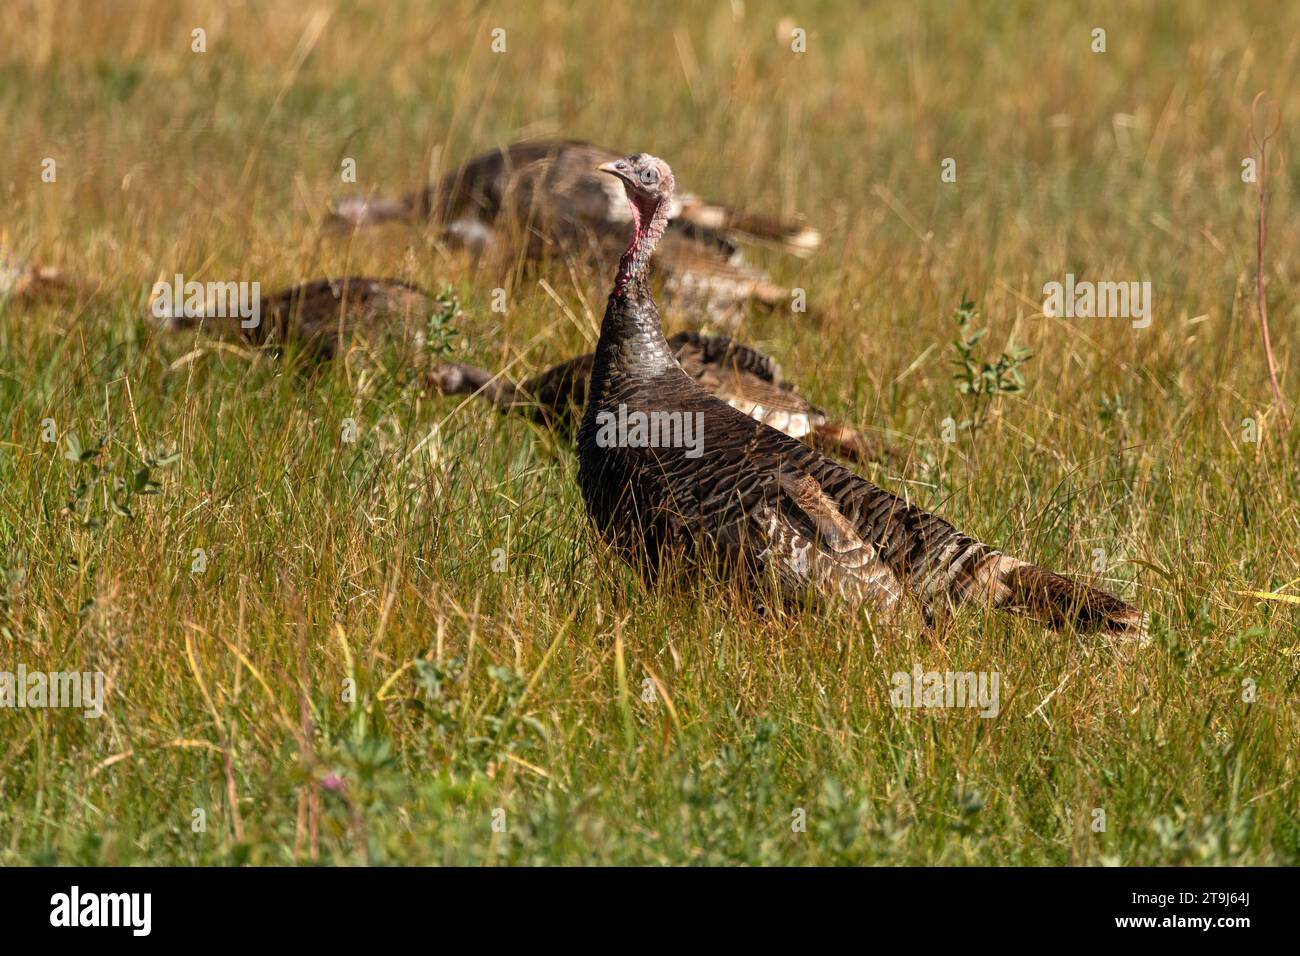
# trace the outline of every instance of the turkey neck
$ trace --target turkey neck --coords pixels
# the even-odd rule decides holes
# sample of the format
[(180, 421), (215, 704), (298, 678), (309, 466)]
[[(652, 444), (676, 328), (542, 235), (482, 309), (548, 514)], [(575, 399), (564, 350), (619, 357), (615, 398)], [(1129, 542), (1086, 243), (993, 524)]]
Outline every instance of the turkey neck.
[(594, 407), (609, 389), (624, 381), (651, 378), (677, 367), (673, 353), (663, 334), (657, 309), (651, 294), (648, 279), (649, 261), (668, 224), (668, 210), (672, 196), (665, 196), (652, 206), (642, 204), (635, 199), (631, 201), (634, 229), (631, 241), (620, 260), (618, 270), (602, 324), (592, 374), (590, 407)]
[(460, 386), (448, 394), (466, 394), (479, 393), (494, 405), (503, 410), (509, 410), (520, 398), (517, 387), (514, 383), (500, 375), (494, 375), (485, 369), (461, 364), (458, 368), (462, 377)]

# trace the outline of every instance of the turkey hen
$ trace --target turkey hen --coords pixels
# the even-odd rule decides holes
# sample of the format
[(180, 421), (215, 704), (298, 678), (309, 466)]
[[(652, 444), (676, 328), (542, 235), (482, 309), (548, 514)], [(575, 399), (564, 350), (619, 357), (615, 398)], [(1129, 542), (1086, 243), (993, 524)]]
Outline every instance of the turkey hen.
[(207, 302), (202, 309), (178, 309), (166, 301), (150, 300), (150, 314), (165, 328), (172, 331), (201, 326), (219, 333), (236, 335), (251, 345), (279, 348), (291, 343), (307, 356), (327, 361), (356, 340), (393, 340), (419, 348), (424, 325), (435, 309), (435, 301), (420, 287), (400, 280), (361, 277), (319, 278), (260, 298), (260, 312), (255, 319), (244, 320)]
[[(667, 340), (680, 367), (706, 391), (749, 416), (828, 454), (859, 463), (894, 457), (894, 452), (850, 427), (827, 420), (827, 415), (781, 378), (775, 362), (766, 354), (725, 337), (684, 331)], [(585, 405), (594, 355), (589, 353), (563, 362), (518, 384), (483, 369), (458, 363), (442, 363), (431, 372), (435, 387), (445, 395), (475, 393), (505, 412), (521, 412), (558, 431), (570, 434)]]
[[(399, 199), (352, 197), (335, 202), (330, 209), (333, 223), (358, 227), (392, 221), (435, 222), (448, 238), (479, 254), (490, 253), (510, 261), (519, 250), (529, 259), (576, 255), (598, 264), (621, 249), (629, 221), (626, 202), (617, 184), (594, 171), (599, 164), (619, 159), (620, 153), (582, 141), (523, 141), (476, 156), (421, 191)], [(791, 291), (771, 281), (765, 272), (745, 263), (736, 242), (743, 239), (765, 242), (801, 256), (810, 255), (821, 242), (817, 230), (764, 215), (747, 213), (685, 193), (674, 196), (667, 211), (669, 226), (658, 255), (668, 293), (685, 308), (703, 307), (720, 320), (731, 321), (742, 304), (753, 301), (772, 308), (791, 302)]]
[(630, 203), (632, 240), (620, 259), (593, 363), (587, 406), (578, 435), (579, 483), (588, 514), (601, 538), (654, 579), (664, 568), (709, 565), (748, 581), (766, 582), (786, 602), (836, 598), (887, 615), (905, 600), (915, 601), (928, 615), (969, 600), (1031, 615), (1051, 625), (1134, 634), (1142, 632), (1145, 618), (1136, 608), (1106, 592), (1007, 555), (956, 530), (945, 521), (881, 489), (828, 458), (710, 395), (679, 365), (664, 335), (647, 279), (648, 262), (668, 225), (675, 183), (669, 166), (653, 156), (638, 154), (599, 167), (623, 185)]
[(20, 305), (90, 294), (96, 291), (94, 286), (81, 278), (70, 274), (58, 267), (39, 264), (9, 255), (0, 255), (0, 300)]

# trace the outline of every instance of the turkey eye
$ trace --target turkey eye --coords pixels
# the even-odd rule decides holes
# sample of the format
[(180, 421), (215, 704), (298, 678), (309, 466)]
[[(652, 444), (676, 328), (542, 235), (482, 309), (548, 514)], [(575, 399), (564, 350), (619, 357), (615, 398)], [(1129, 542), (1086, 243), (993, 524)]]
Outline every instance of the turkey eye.
[(640, 183), (647, 188), (653, 186), (659, 181), (659, 174), (656, 168), (648, 167), (640, 171), (639, 176)]

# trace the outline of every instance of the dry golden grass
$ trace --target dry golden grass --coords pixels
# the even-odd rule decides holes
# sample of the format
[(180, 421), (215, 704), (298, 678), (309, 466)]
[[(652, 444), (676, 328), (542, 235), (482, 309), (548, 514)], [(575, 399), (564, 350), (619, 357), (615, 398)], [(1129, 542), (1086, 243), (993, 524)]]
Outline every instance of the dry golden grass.
[[(1298, 862), (1296, 688), (1300, 606), (1241, 594), (1300, 591), (1299, 444), (1272, 409), (1253, 308), (1255, 196), (1241, 178), (1251, 97), (1266, 88), (1282, 110), (1280, 173), (1270, 180), (1269, 299), (1283, 389), (1294, 401), (1299, 229), (1292, 196), (1300, 7), (1266, 3), (1052, 4), (649, 4), (12, 1), (0, 7), (0, 175), (7, 246), (101, 281), (102, 294), (25, 308), (0, 305), (0, 563), (0, 669), (102, 669), (113, 687), (100, 721), (60, 711), (0, 711), (0, 862), (390, 862), (1043, 863)], [(462, 354), (482, 364), (537, 369), (593, 343), (610, 275), (521, 269), (507, 280), (509, 312), (489, 311), (490, 286), (425, 231), (400, 228), (342, 239), (319, 229), (326, 200), (358, 190), (402, 191), (491, 144), (552, 133), (657, 153), (699, 192), (811, 221), (827, 235), (823, 251), (805, 263), (757, 253), (785, 283), (805, 288), (821, 319), (754, 315), (742, 329), (824, 406), (912, 450), (907, 467), (868, 469), (871, 478), (936, 508), (971, 533), (1059, 570), (1088, 575), (1097, 548), (1107, 555), (1104, 582), (1153, 613), (1151, 642), (1120, 645), (970, 611), (941, 635), (840, 613), (766, 622), (707, 584), (695, 595), (647, 592), (597, 555), (563, 444), (527, 425), (338, 366), (312, 378), (200, 337), (163, 337), (141, 318), (149, 286), (158, 275), (280, 284), (344, 270), (455, 285), (464, 303)], [(1012, 342), (1032, 348), (1024, 392), (994, 399), (977, 440), (942, 441), (942, 420), (971, 414), (952, 379), (953, 311), (965, 293), (979, 302), (990, 355)], [(890, 707), (890, 675), (913, 667), (999, 672), (1003, 697), (998, 718)], [(1042, 285), (1065, 276), (1153, 283), (1154, 324), (1042, 318)], [(112, 489), (158, 447), (180, 453), (126, 518), (109, 507)], [(65, 460), (67, 435), (108, 441), (93, 465)], [(86, 528), (61, 510), (79, 480), (90, 481), (81, 511), (103, 522)], [(802, 56), (780, 35), (793, 25), (808, 31)], [(357, 160), (358, 186), (339, 182), (342, 158)], [(339, 441), (343, 418), (360, 424), (357, 444)], [(943, 158), (957, 159), (957, 183), (939, 181)], [(193, 28), (207, 29), (207, 53), (190, 52)], [(494, 27), (506, 29), (507, 53), (490, 52)], [(192, 549), (208, 551), (207, 571), (191, 573)], [(1107, 29), (1106, 53), (1089, 50), (1096, 26)], [(57, 182), (41, 182), (43, 158), (57, 160)], [(794, 808), (807, 810), (807, 833), (791, 832)], [(49, 418), (61, 441), (40, 441)]]

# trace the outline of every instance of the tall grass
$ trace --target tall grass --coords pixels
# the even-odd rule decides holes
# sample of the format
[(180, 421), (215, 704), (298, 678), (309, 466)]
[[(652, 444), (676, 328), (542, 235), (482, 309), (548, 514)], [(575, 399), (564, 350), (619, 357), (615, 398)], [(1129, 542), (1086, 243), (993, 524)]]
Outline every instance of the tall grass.
[[(1270, 183), (1270, 309), (1283, 389), (1293, 400), (1298, 288), (1290, 120), (1299, 115), (1300, 8), (1272, 3), (1040, 4), (648, 4), (13, 1), (0, 8), (1, 227), (10, 246), (102, 281), (102, 294), (27, 308), (0, 305), (0, 669), (103, 670), (112, 688), (102, 720), (58, 710), (0, 710), (0, 863), (1296, 863), (1298, 607), (1241, 591), (1296, 593), (1300, 578), (1297, 436), (1280, 429), (1253, 321), (1254, 193), (1241, 179), (1251, 96), (1267, 88), (1282, 107), (1282, 172)], [(610, 277), (559, 268), (489, 280), (418, 228), (338, 239), (318, 228), (326, 199), (355, 190), (398, 191), (493, 143), (556, 133), (659, 154), (693, 190), (815, 222), (828, 241), (806, 264), (756, 254), (808, 297), (821, 319), (754, 315), (742, 329), (822, 405), (910, 450), (908, 465), (867, 468), (872, 479), (933, 507), (971, 533), (1062, 571), (1092, 574), (1153, 613), (1150, 642), (1118, 644), (970, 610), (941, 632), (839, 612), (767, 620), (706, 581), (693, 593), (647, 591), (602, 553), (586, 526), (568, 449), (540, 430), (342, 363), (314, 374), (195, 335), (166, 338), (142, 319), (147, 287), (160, 275), (283, 283), (344, 270), (455, 285), (466, 307), (459, 352), (478, 363), (533, 370), (592, 344)], [(953, 311), (965, 292), (979, 303), (987, 351), (1030, 347), (1023, 392), (993, 398), (978, 430), (945, 443), (942, 422), (971, 415), (953, 380)], [(1156, 320), (1141, 331), (1121, 319), (1043, 319), (1042, 284), (1065, 276), (1153, 282)], [(999, 716), (891, 707), (890, 676), (922, 668), (1000, 673)], [(145, 460), (174, 452), (176, 463), (151, 469), (157, 495), (128, 491)], [(66, 458), (68, 435), (103, 450), (83, 463)], [(342, 158), (357, 160), (358, 185), (340, 183)], [(505, 315), (488, 308), (498, 281), (509, 293)], [(490, 52), (492, 28), (506, 29), (507, 53)], [(207, 30), (207, 53), (190, 52), (194, 28)], [(1091, 52), (1093, 28), (1107, 29), (1107, 52)], [(57, 160), (57, 182), (41, 182), (43, 158)], [(946, 157), (957, 160), (957, 182), (939, 180)], [(807, 30), (804, 55), (781, 36)], [(701, 320), (669, 312), (674, 329)]]

